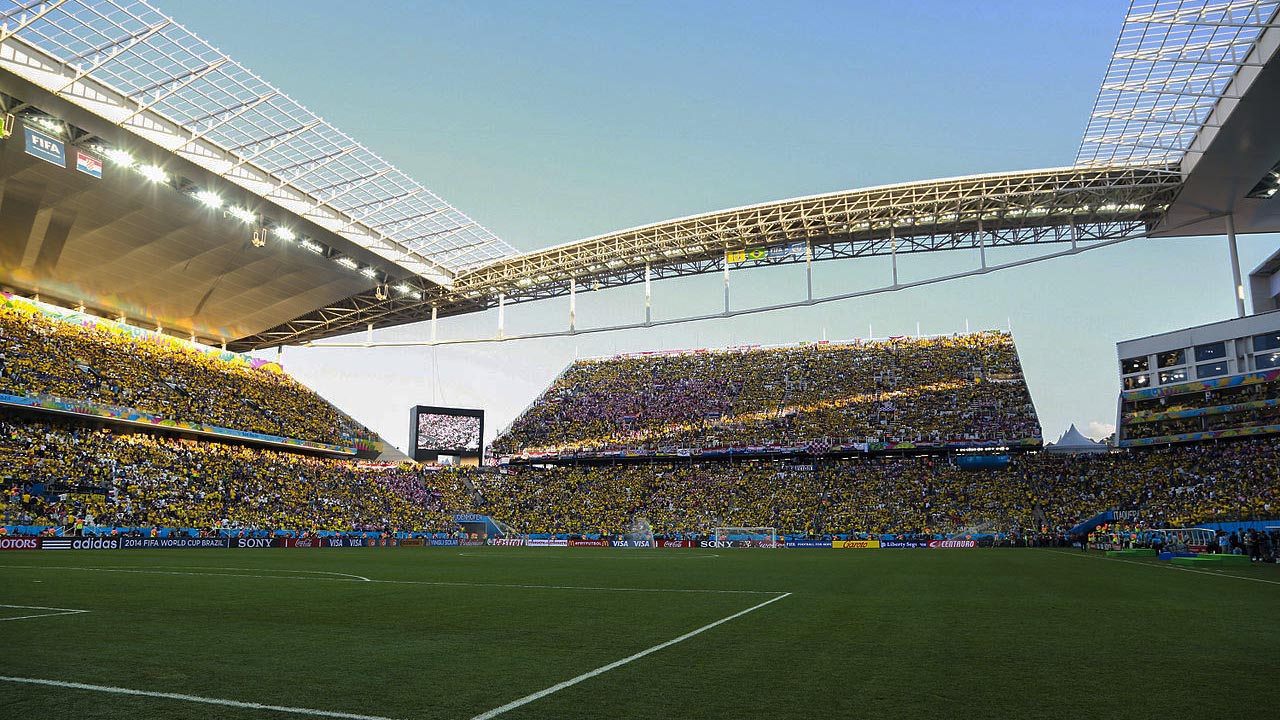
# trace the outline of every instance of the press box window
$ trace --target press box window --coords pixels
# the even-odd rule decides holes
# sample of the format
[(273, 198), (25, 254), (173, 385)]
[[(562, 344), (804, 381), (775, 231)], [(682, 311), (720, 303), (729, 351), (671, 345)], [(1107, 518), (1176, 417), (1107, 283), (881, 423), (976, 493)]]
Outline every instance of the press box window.
[(1140, 372), (1146, 372), (1149, 368), (1149, 358), (1146, 356), (1132, 358), (1121, 360), (1122, 370), (1122, 374), (1130, 374)]
[(1165, 368), (1172, 367), (1184, 364), (1185, 360), (1185, 351), (1180, 349), (1180, 350), (1165, 352), (1157, 355), (1158, 368)]
[(1203, 379), (1228, 375), (1228, 368), (1226, 360), (1220, 362), (1198, 365), (1196, 369), (1197, 379)]
[(1219, 342), (1196, 346), (1194, 351), (1196, 362), (1203, 362), (1226, 357), (1226, 353), (1225, 342)]
[(1135, 390), (1149, 387), (1150, 383), (1150, 375), (1139, 375), (1137, 376), (1124, 378), (1123, 383), (1124, 390)]
[(1280, 332), (1253, 336), (1253, 351), (1258, 352), (1269, 350), (1280, 350)]
[(1187, 380), (1187, 373), (1186, 369), (1178, 369), (1176, 370), (1162, 372), (1159, 374), (1160, 384), (1164, 385), (1181, 382)]
[(1255, 356), (1256, 368), (1260, 370), (1280, 367), (1280, 352), (1264, 353)]

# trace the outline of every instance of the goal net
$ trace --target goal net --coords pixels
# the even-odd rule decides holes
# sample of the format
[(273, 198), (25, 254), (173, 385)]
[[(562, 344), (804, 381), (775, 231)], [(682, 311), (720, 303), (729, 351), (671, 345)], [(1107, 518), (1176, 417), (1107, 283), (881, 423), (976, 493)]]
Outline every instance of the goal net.
[(775, 548), (780, 546), (776, 528), (770, 527), (751, 527), (722, 526), (711, 529), (712, 540), (729, 543), (743, 543), (743, 547), (766, 547)]

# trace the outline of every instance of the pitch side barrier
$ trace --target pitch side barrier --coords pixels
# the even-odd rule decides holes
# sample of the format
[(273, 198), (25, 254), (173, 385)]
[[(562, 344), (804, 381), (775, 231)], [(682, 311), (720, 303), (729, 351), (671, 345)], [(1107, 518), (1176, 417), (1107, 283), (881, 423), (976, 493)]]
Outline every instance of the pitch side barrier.
[(49, 550), (222, 549), (256, 549), (279, 548), (310, 549), (368, 547), (533, 547), (704, 549), (788, 548), (797, 549), (965, 549), (978, 547), (976, 540), (932, 540), (910, 541), (884, 540), (790, 540), (777, 542), (750, 540), (635, 540), (492, 538), (485, 539), (431, 538), (200, 538), (181, 537), (155, 538), (137, 537), (70, 536), (66, 537), (0, 537), (0, 551)]

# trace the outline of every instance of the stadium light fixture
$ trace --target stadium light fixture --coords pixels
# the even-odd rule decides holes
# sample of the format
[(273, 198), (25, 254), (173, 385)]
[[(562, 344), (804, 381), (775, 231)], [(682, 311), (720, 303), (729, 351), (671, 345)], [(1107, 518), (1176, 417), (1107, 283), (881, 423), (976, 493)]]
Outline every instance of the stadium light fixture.
[(54, 133), (60, 136), (64, 133), (64, 128), (61, 123), (49, 117), (40, 115), (30, 116), (34, 122), (39, 125), (47, 131)]
[(107, 149), (102, 154), (114, 164), (123, 167), (131, 167), (136, 163), (131, 154), (126, 151), (119, 149)]
[(153, 165), (143, 165), (137, 169), (143, 177), (149, 181), (155, 183), (167, 182), (168, 176), (166, 172), (160, 167)]
[(403, 295), (411, 297), (415, 299), (421, 299), (421, 294), (409, 285), (402, 283), (395, 286), (395, 289)]
[(216, 209), (222, 207), (223, 203), (222, 199), (215, 193), (211, 191), (202, 191), (195, 194), (196, 199), (204, 205), (208, 207)]
[(304, 238), (301, 242), (301, 245), (308, 250), (317, 254), (324, 254), (325, 250), (323, 246), (308, 239)]
[(256, 214), (246, 209), (234, 206), (229, 208), (227, 212), (233, 217), (247, 224), (253, 224), (257, 219)]
[(377, 272), (373, 267), (367, 266), (360, 269), (361, 274), (365, 275), (367, 277), (372, 278), (376, 278)]
[(289, 241), (293, 241), (297, 239), (297, 235), (291, 230), (282, 226), (277, 226), (272, 229), (272, 234), (282, 240)]
[(335, 262), (349, 269), (355, 270), (359, 267), (356, 261), (348, 257), (340, 257), (335, 259)]

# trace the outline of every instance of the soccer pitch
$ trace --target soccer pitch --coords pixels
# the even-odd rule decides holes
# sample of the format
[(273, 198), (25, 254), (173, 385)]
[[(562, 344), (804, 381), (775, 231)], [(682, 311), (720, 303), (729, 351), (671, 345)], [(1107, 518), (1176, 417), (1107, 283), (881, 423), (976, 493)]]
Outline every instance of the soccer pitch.
[(7, 718), (436, 718), (1062, 717), (1105, 712), (1126, 717), (1257, 716), (1280, 707), (1274, 669), (1280, 661), (1280, 630), (1273, 616), (1280, 597), (1280, 573), (1275, 566), (1233, 568), (1225, 572), (1176, 569), (1153, 561), (1118, 561), (1062, 550), (685, 550), (511, 548), (9, 552), (0, 557), (0, 716)]

